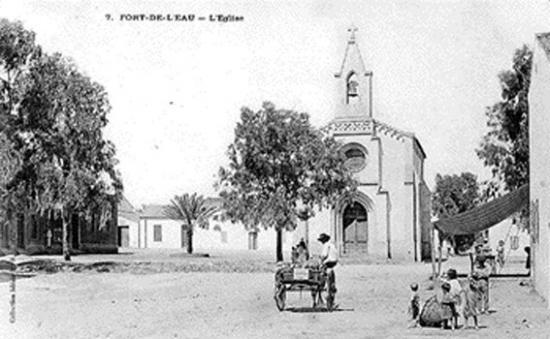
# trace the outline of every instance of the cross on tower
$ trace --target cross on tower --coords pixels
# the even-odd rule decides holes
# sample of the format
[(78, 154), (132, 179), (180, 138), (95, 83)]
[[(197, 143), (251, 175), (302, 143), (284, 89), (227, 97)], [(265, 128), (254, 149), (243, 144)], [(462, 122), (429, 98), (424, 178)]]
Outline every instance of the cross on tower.
[(349, 33), (350, 31), (350, 36), (349, 41), (351, 42), (355, 42), (355, 34), (358, 30), (358, 28), (352, 24), (348, 30)]

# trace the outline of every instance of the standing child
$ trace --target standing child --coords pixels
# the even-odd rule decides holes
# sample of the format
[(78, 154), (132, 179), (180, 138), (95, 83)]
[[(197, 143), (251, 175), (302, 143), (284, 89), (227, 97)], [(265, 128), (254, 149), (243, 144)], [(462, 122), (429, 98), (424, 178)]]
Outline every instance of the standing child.
[(468, 325), (468, 320), (471, 316), (474, 320), (474, 328), (478, 330), (478, 316), (480, 312), (480, 305), (482, 297), (479, 288), (479, 276), (477, 272), (474, 272), (469, 280), (469, 286), (465, 290), (464, 306), (463, 310), (464, 322), (464, 330)]
[(448, 282), (444, 282), (441, 287), (442, 289), (443, 295), (441, 303), (442, 307), (442, 320), (441, 327), (444, 328), (450, 321), (450, 326), (453, 331), (457, 324), (457, 315), (455, 299), (450, 295), (451, 286)]
[(486, 264), (486, 260), (485, 256), (478, 256), (476, 266), (474, 272), (479, 278), (477, 282), (478, 289), (480, 293), (482, 298), (481, 303), (481, 313), (483, 314), (489, 311), (489, 284), (490, 268)]
[(505, 243), (503, 240), (499, 240), (498, 245), (496, 250), (497, 254), (497, 259), (496, 259), (498, 267), (499, 267), (499, 272), (503, 269), (505, 262), (505, 249), (504, 247)]
[(413, 322), (412, 328), (417, 326), (419, 322), (420, 306), (420, 298), (418, 292), (418, 284), (413, 282), (410, 286), (411, 292), (411, 294), (409, 306), (409, 313)]

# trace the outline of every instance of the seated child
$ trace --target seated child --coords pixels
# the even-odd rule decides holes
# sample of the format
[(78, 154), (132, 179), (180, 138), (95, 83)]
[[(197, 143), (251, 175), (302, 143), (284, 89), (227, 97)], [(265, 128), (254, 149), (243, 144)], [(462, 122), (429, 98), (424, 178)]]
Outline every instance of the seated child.
[(305, 242), (303, 238), (302, 238), (299, 243), (295, 246), (292, 247), (292, 263), (293, 263), (300, 267), (303, 267), (309, 259), (309, 254), (306, 243)]
[(409, 314), (411, 315), (411, 319), (414, 323), (413, 322), (413, 327), (416, 327), (418, 325), (420, 310), (420, 299), (418, 291), (418, 284), (414, 283), (413, 282), (410, 286), (411, 290), (411, 296), (409, 304)]

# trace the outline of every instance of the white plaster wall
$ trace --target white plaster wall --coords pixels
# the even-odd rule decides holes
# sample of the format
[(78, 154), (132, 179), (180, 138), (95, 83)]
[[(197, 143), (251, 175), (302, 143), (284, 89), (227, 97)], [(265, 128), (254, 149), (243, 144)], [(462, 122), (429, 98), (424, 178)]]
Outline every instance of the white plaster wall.
[[(181, 222), (176, 221), (167, 219), (147, 219), (147, 221), (145, 224), (145, 219), (142, 225), (142, 232), (144, 235), (146, 231), (146, 244), (145, 248), (181, 248)], [(154, 241), (154, 225), (161, 225), (162, 229), (162, 241)]]
[(315, 253), (319, 254), (321, 251), (321, 245), (317, 240), (319, 233), (326, 233), (333, 237), (334, 237), (333, 227), (332, 222), (332, 215), (331, 211), (327, 209), (323, 209), (322, 211), (317, 211), (314, 217), (308, 220), (309, 238), (306, 236), (305, 222), (299, 222), (297, 230), (295, 232), (293, 242), (297, 243), (303, 236), (304, 240), (308, 239), (310, 253)]
[(128, 226), (129, 228), (129, 247), (133, 248), (137, 248), (138, 246), (137, 230), (138, 226), (139, 223), (135, 221), (125, 218), (121, 216), (118, 216), (118, 220), (117, 222), (118, 226)]
[(411, 188), (405, 184), (406, 175), (411, 168), (412, 156), (409, 139), (399, 140), (382, 135), (383, 159), (383, 168), (382, 168), (384, 188), (390, 192), (391, 208), (391, 218), (390, 222), (391, 228), (391, 254), (393, 259), (410, 260), (414, 260), (414, 255), (412, 225), (412, 201)]
[[(507, 258), (526, 259), (526, 254), (524, 250), (525, 246), (530, 246), (530, 236), (527, 231), (519, 229), (519, 227), (513, 224), (512, 218), (509, 218), (494, 226), (489, 229), (489, 244), (495, 255), (499, 240), (505, 240), (505, 254)], [(510, 249), (510, 240), (509, 236), (514, 236), (517, 235), (519, 240), (519, 245), (516, 250)]]
[(539, 45), (538, 41), (535, 41), (534, 60), (529, 97), (530, 109), (529, 117), (530, 139), (530, 199), (531, 203), (538, 200), (539, 208), (539, 232), (537, 241), (533, 246), (534, 265), (533, 269), (535, 288), (546, 300), (549, 307), (550, 291), (550, 175), (550, 149), (548, 145), (548, 131), (550, 131), (550, 61)]
[[(228, 221), (220, 222), (222, 221), (211, 220), (208, 229), (195, 228), (193, 236), (193, 247), (196, 249), (215, 249), (248, 250), (248, 231), (240, 224), (234, 224)], [(182, 248), (181, 228), (182, 222), (166, 219), (149, 219), (141, 218), (139, 225), (141, 236), (140, 248), (162, 248), (171, 249)], [(266, 229), (261, 228), (258, 233), (257, 250), (275, 251), (276, 245), (276, 234), (273, 228)], [(286, 232), (283, 235), (283, 251), (289, 251), (293, 244), (293, 232)], [(154, 225), (162, 225), (162, 241), (154, 241)], [(130, 229), (130, 239), (138, 237), (137, 227)], [(227, 232), (227, 242), (222, 241), (222, 232)], [(215, 225), (220, 226), (221, 231), (214, 230)], [(145, 228), (146, 232), (147, 236), (145, 236)]]

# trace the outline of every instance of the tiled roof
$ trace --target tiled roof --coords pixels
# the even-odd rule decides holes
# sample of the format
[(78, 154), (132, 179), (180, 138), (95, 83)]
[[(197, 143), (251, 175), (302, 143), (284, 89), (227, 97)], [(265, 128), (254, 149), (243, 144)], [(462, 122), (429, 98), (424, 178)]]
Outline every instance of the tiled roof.
[[(164, 213), (165, 208), (170, 205), (152, 204), (147, 205), (143, 205), (142, 209), (139, 214), (140, 218), (167, 218)], [(207, 197), (205, 201), (206, 206), (214, 206), (218, 208), (222, 208), (222, 199), (218, 197)]]
[(136, 210), (133, 205), (129, 202), (127, 198), (123, 195), (118, 207), (119, 212), (136, 212)]
[(139, 213), (141, 218), (166, 218), (165, 213), (164, 215), (164, 210), (167, 206), (168, 205), (153, 204), (149, 204), (147, 205), (143, 205), (142, 211)]
[(546, 55), (550, 58), (550, 32), (546, 33), (544, 33), (536, 34), (536, 38), (544, 51), (545, 51)]
[(139, 215), (138, 212), (123, 194), (122, 199), (119, 203), (118, 208), (118, 212), (119, 216), (123, 217), (129, 220), (135, 221), (136, 223), (139, 219)]

